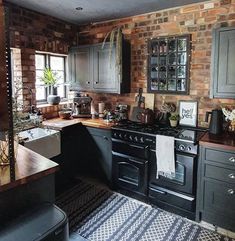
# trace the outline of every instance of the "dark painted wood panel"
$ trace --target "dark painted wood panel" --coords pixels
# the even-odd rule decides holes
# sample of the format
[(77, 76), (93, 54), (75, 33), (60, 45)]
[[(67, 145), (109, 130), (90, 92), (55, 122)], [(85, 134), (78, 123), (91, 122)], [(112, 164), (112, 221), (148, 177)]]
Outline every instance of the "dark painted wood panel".
[(235, 58), (235, 27), (230, 27), (228, 28), (222, 28), (214, 30), (213, 35), (212, 61), (213, 65), (212, 72), (212, 78), (211, 97), (226, 98), (235, 98), (235, 70), (234, 66)]

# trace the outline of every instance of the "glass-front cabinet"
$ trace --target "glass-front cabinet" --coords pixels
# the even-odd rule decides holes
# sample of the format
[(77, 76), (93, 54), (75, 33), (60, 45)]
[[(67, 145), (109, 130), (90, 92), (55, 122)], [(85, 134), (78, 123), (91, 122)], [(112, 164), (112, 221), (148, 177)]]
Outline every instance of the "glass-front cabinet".
[(148, 75), (148, 92), (168, 93), (177, 94), (188, 94), (189, 86), (189, 74), (190, 52), (190, 35), (180, 35), (182, 36), (161, 37), (149, 40), (149, 44)]

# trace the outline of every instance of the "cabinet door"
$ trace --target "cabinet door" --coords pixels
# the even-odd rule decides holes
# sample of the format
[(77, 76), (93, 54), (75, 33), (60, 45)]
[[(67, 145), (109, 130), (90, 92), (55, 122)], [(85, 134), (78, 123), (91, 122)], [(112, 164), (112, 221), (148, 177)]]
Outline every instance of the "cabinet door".
[(113, 92), (117, 92), (118, 86), (119, 85), (116, 72), (116, 68), (115, 64), (116, 60), (115, 46), (113, 46), (111, 53), (110, 50), (110, 45), (106, 44), (102, 49), (102, 45), (98, 45), (93, 48), (94, 71), (93, 88), (97, 91)]
[(77, 48), (72, 50), (69, 55), (69, 72), (72, 84), (72, 85), (71, 89), (82, 90), (90, 90), (92, 86), (92, 80), (93, 76), (92, 65), (91, 50), (88, 46), (83, 48)]
[(112, 167), (112, 152), (111, 135), (110, 130), (106, 130), (91, 128), (87, 128), (93, 139), (99, 151), (99, 161), (103, 171), (108, 181), (111, 181)]
[(213, 92), (212, 96), (220, 98), (235, 98), (235, 70), (234, 66), (235, 58), (235, 28), (225, 28), (223, 29), (215, 29), (213, 37), (213, 49), (212, 60), (214, 63), (214, 67), (212, 71), (213, 81)]

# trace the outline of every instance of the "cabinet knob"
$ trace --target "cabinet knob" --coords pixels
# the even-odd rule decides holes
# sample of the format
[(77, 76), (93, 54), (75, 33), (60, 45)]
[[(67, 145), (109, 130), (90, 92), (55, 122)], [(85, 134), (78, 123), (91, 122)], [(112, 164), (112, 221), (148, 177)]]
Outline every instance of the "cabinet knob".
[(85, 83), (90, 84), (90, 82), (88, 81)]
[(230, 177), (228, 178), (235, 179), (235, 174), (233, 173), (232, 173), (227, 176)]
[(235, 163), (235, 157), (230, 157), (229, 160), (231, 163)]
[(97, 80), (95, 83), (96, 84), (98, 84)]
[(235, 192), (233, 189), (228, 189), (227, 193), (230, 195), (233, 195)]

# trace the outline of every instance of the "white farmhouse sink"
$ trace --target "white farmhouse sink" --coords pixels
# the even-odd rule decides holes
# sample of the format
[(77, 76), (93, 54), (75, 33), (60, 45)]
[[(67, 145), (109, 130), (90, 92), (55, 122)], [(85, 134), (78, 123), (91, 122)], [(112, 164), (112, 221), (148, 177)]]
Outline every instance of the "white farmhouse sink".
[(49, 129), (38, 128), (34, 128), (29, 130), (23, 131), (19, 133), (19, 137), (23, 140), (24, 146), (36, 152), (45, 157), (50, 158), (51, 158), (60, 154), (61, 152), (61, 141), (60, 132), (55, 130)]

